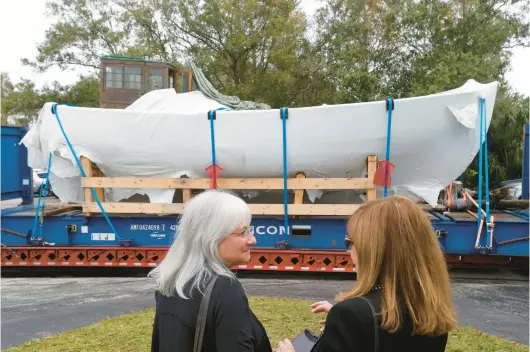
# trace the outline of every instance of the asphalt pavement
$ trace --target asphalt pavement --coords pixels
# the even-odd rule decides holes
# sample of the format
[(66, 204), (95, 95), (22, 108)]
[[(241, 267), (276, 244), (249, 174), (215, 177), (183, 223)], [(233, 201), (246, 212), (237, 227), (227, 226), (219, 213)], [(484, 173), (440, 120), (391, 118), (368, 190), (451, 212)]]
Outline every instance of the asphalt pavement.
[[(24, 278), (2, 278), (1, 303), (2, 336), (1, 347), (3, 349), (35, 339), (95, 323), (107, 317), (112, 317), (154, 307), (153, 284), (151, 280), (141, 277), (82, 277), (44, 278), (26, 277)], [(529, 308), (529, 295), (528, 282), (471, 281), (453, 282), (454, 299), (461, 325), (474, 327), (488, 333), (522, 343), (528, 344), (529, 332), (528, 312)], [(249, 296), (287, 297), (314, 300), (332, 300), (337, 293), (348, 289), (352, 283), (345, 280), (328, 280), (309, 278), (296, 279), (288, 278), (256, 278), (246, 274), (241, 280)]]

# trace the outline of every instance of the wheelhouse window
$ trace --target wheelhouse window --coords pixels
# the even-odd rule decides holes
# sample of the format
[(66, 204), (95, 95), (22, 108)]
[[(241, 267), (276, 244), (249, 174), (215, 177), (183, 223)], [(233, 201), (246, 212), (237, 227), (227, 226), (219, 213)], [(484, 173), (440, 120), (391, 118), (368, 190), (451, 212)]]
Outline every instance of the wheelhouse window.
[(149, 72), (149, 90), (153, 90), (162, 89), (164, 88), (164, 70), (160, 69), (150, 69)]
[(106, 66), (106, 88), (123, 88), (123, 66), (112, 66), (108, 65), (110, 66)]
[(125, 88), (128, 89), (137, 89), (137, 90), (141, 89), (142, 76), (140, 67), (128, 66), (124, 67), (125, 73)]
[(132, 89), (137, 90), (141, 89), (142, 75), (141, 68), (132, 66), (122, 66), (110, 65), (106, 67), (106, 79), (105, 84), (106, 88), (127, 89)]

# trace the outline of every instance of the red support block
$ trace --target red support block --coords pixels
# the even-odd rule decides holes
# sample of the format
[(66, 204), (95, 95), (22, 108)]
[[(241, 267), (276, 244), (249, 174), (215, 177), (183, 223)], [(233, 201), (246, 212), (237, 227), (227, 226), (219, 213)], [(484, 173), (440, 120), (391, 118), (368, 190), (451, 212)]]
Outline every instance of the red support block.
[(395, 167), (395, 165), (389, 161), (385, 160), (381, 160), (379, 163), (379, 166), (375, 174), (373, 182), (376, 186), (377, 185), (389, 188), (391, 187), (392, 181), (391, 175)]

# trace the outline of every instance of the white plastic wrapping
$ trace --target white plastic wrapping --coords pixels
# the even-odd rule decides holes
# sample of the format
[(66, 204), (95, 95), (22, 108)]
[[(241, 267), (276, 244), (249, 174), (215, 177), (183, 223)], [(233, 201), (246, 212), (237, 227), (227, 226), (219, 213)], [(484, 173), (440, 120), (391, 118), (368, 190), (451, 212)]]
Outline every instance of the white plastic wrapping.
[[(223, 106), (197, 92), (177, 94), (172, 90), (150, 92), (125, 110), (74, 107), (58, 105), (58, 114), (63, 127), (78, 157), (84, 155), (95, 163), (108, 177), (207, 177), (205, 170), (212, 162), (210, 127), (207, 112)], [(460, 88), (434, 95), (395, 100), (392, 119), (391, 150), (390, 160), (395, 166), (392, 176), (392, 193), (422, 199), (435, 206), (440, 191), (463, 173), (479, 150), (479, 97), (486, 97), (487, 125), (489, 129), (498, 83), (481, 84), (471, 80)], [(380, 160), (385, 159), (387, 127), (387, 114), (385, 101), (355, 104), (333, 105), (289, 109), (287, 124), (287, 156), (289, 177), (294, 177), (297, 172), (304, 172), (309, 177), (364, 177), (367, 155), (377, 155)], [(224, 170), (219, 177), (283, 177), (283, 154), (282, 123), (279, 109), (251, 111), (218, 111), (215, 123), (215, 142), (217, 162)], [(55, 193), (63, 201), (83, 202), (83, 192), (80, 186), (80, 172), (73, 155), (66, 142), (57, 120), (51, 111), (52, 103), (46, 103), (37, 121), (21, 142), (28, 148), (30, 168), (46, 168), (49, 154), (53, 154), (50, 180)], [(137, 193), (146, 194), (153, 203), (171, 203), (175, 190), (139, 189), (111, 189), (106, 194), (107, 201), (120, 201)], [(335, 202), (349, 201), (348, 191), (327, 193)], [(320, 196), (321, 192), (309, 192), (311, 201)]]
[(161, 89), (149, 92), (134, 102), (125, 109), (130, 112), (145, 112), (147, 111), (153, 113), (176, 113), (185, 114), (202, 113), (209, 110), (228, 109), (227, 107), (214, 100), (208, 98), (202, 93), (198, 91), (188, 92), (189, 93), (176, 94), (175, 89)]

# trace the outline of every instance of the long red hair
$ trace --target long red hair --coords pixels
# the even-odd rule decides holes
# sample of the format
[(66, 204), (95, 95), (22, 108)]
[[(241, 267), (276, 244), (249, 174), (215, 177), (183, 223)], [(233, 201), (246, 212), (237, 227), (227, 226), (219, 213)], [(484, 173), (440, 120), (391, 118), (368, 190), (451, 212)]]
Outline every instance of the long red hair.
[(457, 321), (451, 295), (449, 275), (446, 262), (428, 215), (418, 206), (410, 200), (402, 197), (390, 197), (366, 203), (355, 212), (348, 221), (348, 235), (357, 253), (358, 263), (358, 277), (355, 287), (349, 292), (338, 297), (339, 301), (344, 299), (366, 295), (378, 283), (382, 285), (381, 327), (391, 333), (399, 329), (402, 318), (401, 308), (406, 307), (414, 324), (413, 333), (423, 335), (439, 335), (448, 332), (457, 327)]

